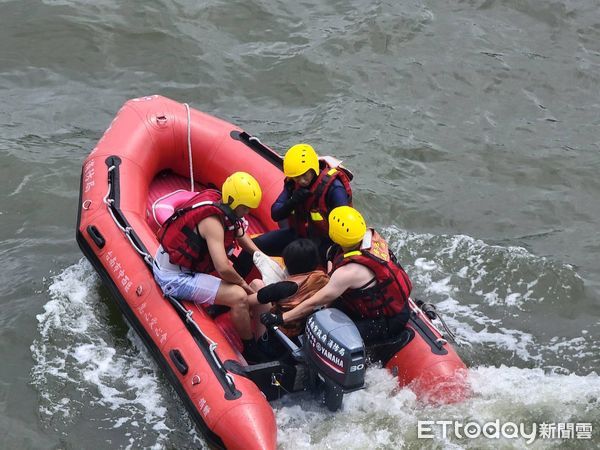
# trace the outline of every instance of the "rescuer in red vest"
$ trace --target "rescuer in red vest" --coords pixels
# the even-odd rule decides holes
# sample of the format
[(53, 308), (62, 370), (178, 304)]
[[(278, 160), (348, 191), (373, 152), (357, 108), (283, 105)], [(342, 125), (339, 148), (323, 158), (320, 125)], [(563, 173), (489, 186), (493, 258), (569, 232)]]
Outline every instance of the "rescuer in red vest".
[(232, 321), (244, 344), (246, 355), (255, 349), (247, 297), (255, 292), (234, 269), (229, 259), (236, 242), (251, 255), (259, 249), (245, 233), (245, 223), (243, 218), (250, 210), (258, 207), (262, 196), (262, 191), (257, 181), (246, 172), (236, 172), (226, 179), (222, 187), (222, 194), (214, 190), (206, 190), (199, 193), (177, 209), (173, 215), (166, 221), (159, 233), (160, 246), (154, 260), (154, 277), (166, 295), (208, 306), (213, 304), (224, 305), (230, 308)]
[[(271, 231), (254, 239), (255, 244), (264, 253), (270, 256), (281, 256), (284, 248), (293, 241), (299, 238), (310, 238), (316, 243), (322, 263), (324, 263), (327, 250), (332, 244), (328, 232), (328, 217), (331, 210), (339, 206), (352, 205), (352, 193), (350, 185), (351, 174), (330, 157), (319, 158), (313, 146), (303, 143), (292, 146), (286, 153), (283, 160), (283, 170), (286, 177), (282, 191), (271, 207), (271, 216), (274, 221), (286, 224), (282, 229)], [(239, 257), (236, 266), (241, 274), (245, 275), (251, 270), (252, 261), (248, 254), (242, 252)]]
[(367, 229), (364, 219), (358, 211), (348, 205), (333, 209), (329, 216), (329, 236), (337, 245), (331, 260), (332, 265), (329, 282), (313, 296), (298, 305), (293, 309), (282, 314), (266, 313), (261, 314), (261, 322), (267, 326), (279, 325), (293, 321), (310, 314), (317, 308), (336, 300), (332, 306), (341, 309), (353, 319), (366, 345), (396, 336), (402, 332), (409, 318), (408, 300), (412, 286), (409, 277), (399, 264), (383, 238), (374, 229)]

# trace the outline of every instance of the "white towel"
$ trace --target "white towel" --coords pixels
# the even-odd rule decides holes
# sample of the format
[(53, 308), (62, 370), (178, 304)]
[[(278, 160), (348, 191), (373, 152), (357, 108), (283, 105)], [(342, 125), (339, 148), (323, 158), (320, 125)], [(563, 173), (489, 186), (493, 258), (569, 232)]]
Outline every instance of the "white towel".
[(253, 256), (253, 261), (256, 266), (261, 273), (263, 281), (267, 285), (277, 282), (282, 281), (287, 277), (285, 272), (278, 263), (260, 251), (256, 251)]

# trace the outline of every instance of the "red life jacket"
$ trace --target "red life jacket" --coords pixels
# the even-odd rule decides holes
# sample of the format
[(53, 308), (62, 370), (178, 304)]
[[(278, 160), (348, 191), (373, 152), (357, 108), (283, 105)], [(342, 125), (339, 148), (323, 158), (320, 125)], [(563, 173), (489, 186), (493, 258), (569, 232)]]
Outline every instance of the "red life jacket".
[(350, 176), (343, 167), (333, 168), (326, 162), (320, 159), (320, 172), (309, 189), (313, 195), (309, 196), (305, 202), (301, 205), (296, 206), (292, 215), (289, 220), (290, 226), (301, 237), (319, 237), (323, 236), (328, 237), (329, 226), (328, 221), (329, 210), (326, 203), (326, 200), (329, 189), (336, 179), (340, 180), (348, 196), (349, 201), (348, 206), (352, 206), (352, 191), (350, 185)]
[[(374, 230), (370, 229), (365, 236), (360, 250), (351, 251), (344, 254), (340, 249), (334, 258), (332, 272), (349, 263), (358, 263), (373, 271), (375, 277), (360, 288), (345, 291), (336, 304), (354, 320), (386, 316), (391, 317), (403, 311), (407, 304), (412, 287), (409, 277), (397, 261), (384, 239)], [(374, 282), (373, 286), (367, 287)]]
[(209, 273), (215, 270), (208, 248), (206, 240), (197, 233), (197, 224), (208, 216), (217, 216), (223, 225), (224, 231), (224, 247), (229, 256), (235, 246), (235, 238), (241, 225), (240, 220), (227, 205), (220, 204), (221, 192), (214, 190), (208, 189), (199, 193), (178, 207), (173, 214), (162, 226), (158, 234), (160, 243), (169, 255), (169, 262), (200, 273)]

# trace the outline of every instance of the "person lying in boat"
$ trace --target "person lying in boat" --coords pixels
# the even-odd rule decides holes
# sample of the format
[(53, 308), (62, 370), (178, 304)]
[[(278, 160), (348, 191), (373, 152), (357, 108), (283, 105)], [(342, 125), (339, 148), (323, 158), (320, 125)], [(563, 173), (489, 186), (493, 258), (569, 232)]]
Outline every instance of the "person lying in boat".
[(328, 304), (336, 300), (332, 305), (346, 313), (355, 323), (366, 345), (382, 341), (398, 335), (403, 331), (409, 318), (409, 309), (408, 300), (412, 287), (409, 277), (397, 261), (384, 239), (374, 229), (368, 229), (362, 216), (355, 208), (343, 206), (334, 209), (329, 216), (329, 235), (337, 245), (332, 248), (332, 264), (329, 282), (323, 288), (290, 311), (265, 313), (261, 314), (261, 322), (268, 327), (275, 325), (280, 326), (311, 314), (317, 308)]
[[(325, 254), (332, 243), (328, 235), (328, 224), (327, 219), (330, 211), (336, 207), (347, 205), (351, 205), (352, 194), (350, 184), (350, 175), (341, 167), (334, 168), (324, 159), (320, 161), (319, 157), (312, 146), (303, 143), (292, 146), (286, 153), (283, 160), (283, 169), (286, 176), (283, 189), (271, 208), (271, 218), (277, 222), (287, 220), (289, 227), (268, 232), (254, 239), (255, 245), (268, 256), (281, 256), (284, 248), (295, 239), (308, 237), (315, 240), (318, 246), (321, 262), (325, 264)], [(251, 258), (242, 252), (235, 265), (243, 275), (251, 270)], [(339, 160), (335, 163), (331, 160), (331, 164), (339, 166)]]
[[(288, 275), (286, 280), (265, 286), (262, 280), (253, 280), (251, 286), (256, 289), (257, 293), (249, 296), (248, 300), (253, 312), (257, 315), (261, 312), (269, 311), (275, 314), (281, 314), (292, 309), (326, 285), (329, 279), (326, 273), (318, 268), (320, 264), (318, 249), (315, 243), (308, 239), (298, 239), (287, 245), (283, 251), (283, 259)], [(258, 321), (255, 332), (259, 337), (258, 343), (260, 350), (271, 359), (280, 357), (286, 350), (274, 333), (272, 329), (267, 329)], [(290, 338), (294, 339), (304, 332), (306, 320), (304, 317), (281, 325), (280, 330)]]
[(176, 210), (163, 226), (159, 236), (160, 245), (154, 260), (153, 270), (155, 279), (165, 294), (180, 299), (190, 300), (205, 306), (214, 304), (229, 306), (232, 321), (244, 344), (244, 353), (251, 353), (257, 348), (253, 336), (247, 297), (255, 292), (234, 269), (230, 263), (229, 256), (233, 250), (236, 242), (251, 255), (259, 249), (245, 233), (247, 223), (243, 218), (250, 210), (258, 207), (263, 193), (258, 183), (250, 174), (238, 171), (227, 178), (222, 186), (222, 194), (215, 190), (208, 189), (197, 194)]

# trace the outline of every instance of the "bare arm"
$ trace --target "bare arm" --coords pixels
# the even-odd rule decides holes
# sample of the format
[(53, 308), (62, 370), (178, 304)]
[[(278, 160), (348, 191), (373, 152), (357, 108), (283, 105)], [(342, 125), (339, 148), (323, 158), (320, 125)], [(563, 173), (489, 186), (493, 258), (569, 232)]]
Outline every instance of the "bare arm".
[(244, 287), (246, 284), (244, 280), (235, 270), (231, 264), (225, 250), (224, 243), (224, 232), (223, 227), (218, 218), (213, 215), (202, 220), (198, 225), (198, 232), (207, 241), (208, 250), (216, 270), (221, 278), (225, 281)]
[(308, 316), (318, 307), (329, 303), (336, 299), (355, 283), (354, 271), (351, 264), (338, 269), (332, 274), (328, 283), (311, 297), (301, 303), (293, 309), (283, 314), (283, 318), (284, 322), (288, 322)]
[(260, 251), (259, 250), (251, 238), (246, 234), (242, 236), (237, 238), (237, 240), (242, 249), (249, 253), (251, 255), (253, 255), (256, 251)]

